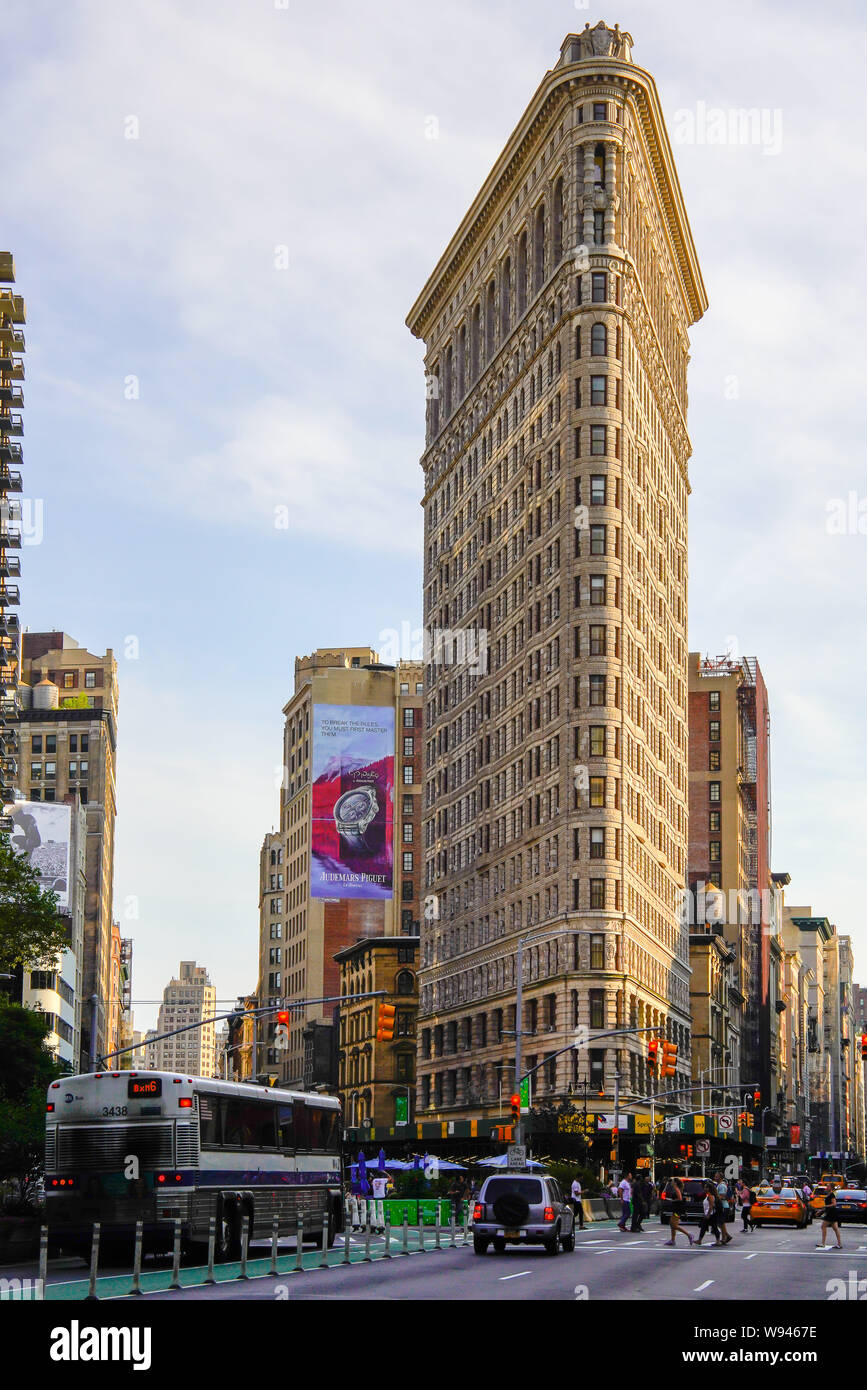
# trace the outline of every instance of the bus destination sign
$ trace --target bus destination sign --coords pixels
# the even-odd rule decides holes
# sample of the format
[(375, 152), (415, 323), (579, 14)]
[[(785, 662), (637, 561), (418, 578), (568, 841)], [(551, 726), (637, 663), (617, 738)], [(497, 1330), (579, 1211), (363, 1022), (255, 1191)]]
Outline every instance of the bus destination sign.
[(162, 1078), (133, 1078), (128, 1081), (128, 1098), (155, 1098), (161, 1096), (162, 1088)]

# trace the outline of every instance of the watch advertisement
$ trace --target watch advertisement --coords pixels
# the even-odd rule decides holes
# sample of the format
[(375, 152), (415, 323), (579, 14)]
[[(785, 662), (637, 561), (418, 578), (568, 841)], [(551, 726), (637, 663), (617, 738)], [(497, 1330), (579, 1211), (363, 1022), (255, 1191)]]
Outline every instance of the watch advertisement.
[(386, 899), (393, 896), (393, 806), (395, 715), (391, 707), (321, 705), (313, 707), (311, 876), (311, 896), (319, 898)]

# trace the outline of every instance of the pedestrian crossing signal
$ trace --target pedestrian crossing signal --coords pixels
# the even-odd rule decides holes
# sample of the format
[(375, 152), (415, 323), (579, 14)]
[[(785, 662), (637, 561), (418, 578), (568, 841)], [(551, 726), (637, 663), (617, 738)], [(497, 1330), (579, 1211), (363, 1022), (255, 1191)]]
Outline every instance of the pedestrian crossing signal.
[(392, 1041), (394, 1036), (396, 1010), (394, 1006), (383, 1003), (379, 1005), (376, 1041)]

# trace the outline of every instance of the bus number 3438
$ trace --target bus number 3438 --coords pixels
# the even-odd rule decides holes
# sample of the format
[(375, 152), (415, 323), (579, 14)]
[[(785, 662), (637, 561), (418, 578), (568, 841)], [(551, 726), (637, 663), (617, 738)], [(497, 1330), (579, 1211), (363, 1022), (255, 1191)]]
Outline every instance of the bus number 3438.
[(103, 1116), (126, 1116), (128, 1112), (128, 1107), (119, 1105), (117, 1106), (107, 1106), (103, 1107), (101, 1112)]

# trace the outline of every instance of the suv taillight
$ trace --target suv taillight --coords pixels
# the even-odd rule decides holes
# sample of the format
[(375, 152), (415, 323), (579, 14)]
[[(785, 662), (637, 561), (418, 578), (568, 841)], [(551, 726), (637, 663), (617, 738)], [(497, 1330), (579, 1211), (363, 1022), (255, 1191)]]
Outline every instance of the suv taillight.
[(544, 1209), (544, 1214), (543, 1219), (549, 1222), (555, 1220), (555, 1214), (553, 1206), (546, 1206)]
[(482, 1221), (484, 1218), (484, 1213), (485, 1211), (484, 1204), (480, 1203), (476, 1203), (474, 1207), (473, 1218), (474, 1221)]

